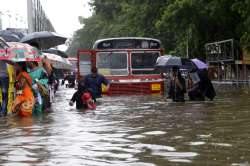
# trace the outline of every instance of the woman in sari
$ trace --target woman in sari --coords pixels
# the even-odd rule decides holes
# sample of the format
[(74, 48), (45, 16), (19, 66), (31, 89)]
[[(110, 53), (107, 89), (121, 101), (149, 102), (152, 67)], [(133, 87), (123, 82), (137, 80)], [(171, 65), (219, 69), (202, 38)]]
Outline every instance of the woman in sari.
[(29, 62), (28, 65), (29, 69), (29, 73), (32, 79), (32, 87), (36, 98), (36, 102), (34, 110), (33, 110), (35, 114), (39, 114), (44, 110), (47, 108), (47, 98), (46, 98), (48, 91), (48, 77), (46, 71), (41, 67), (39, 67), (37, 62)]
[(14, 100), (11, 109), (12, 113), (16, 113), (18, 115), (22, 117), (32, 116), (33, 109), (35, 101), (34, 96), (32, 90), (32, 80), (28, 73), (27, 72), (26, 64), (24, 63), (17, 63), (16, 66), (17, 74), (18, 72), (16, 79), (16, 90), (17, 90), (15, 99)]

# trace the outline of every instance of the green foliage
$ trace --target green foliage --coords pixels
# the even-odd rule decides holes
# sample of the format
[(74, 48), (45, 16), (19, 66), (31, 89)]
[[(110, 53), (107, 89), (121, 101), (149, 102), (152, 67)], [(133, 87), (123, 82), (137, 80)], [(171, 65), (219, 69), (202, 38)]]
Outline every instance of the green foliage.
[(181, 56), (186, 56), (187, 46), (188, 46), (189, 57), (204, 57), (204, 45), (205, 43), (233, 38), (241, 41), (241, 44), (245, 46), (249, 46), (250, 40), (250, 0), (242, 0), (238, 1), (234, 0), (115, 0), (93, 0), (89, 3), (92, 6), (93, 14), (90, 18), (78, 18), (83, 27), (76, 32), (71, 46), (68, 51), (74, 53), (77, 48), (86, 49), (90, 49), (95, 41), (98, 39), (110, 37), (124, 37), (128, 36), (149, 37), (156, 38), (161, 40), (166, 54), (170, 54), (170, 53)]

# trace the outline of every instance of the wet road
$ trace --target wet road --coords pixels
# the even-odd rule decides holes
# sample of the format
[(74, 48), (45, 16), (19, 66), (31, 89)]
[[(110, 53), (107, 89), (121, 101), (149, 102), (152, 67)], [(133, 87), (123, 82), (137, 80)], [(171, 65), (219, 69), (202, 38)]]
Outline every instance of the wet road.
[(43, 166), (48, 165), (69, 165), (104, 166), (108, 165), (121, 166), (144, 166), (187, 165), (208, 166), (219, 165), (248, 166), (250, 162), (250, 90), (244, 89), (240, 91), (233, 88), (220, 89), (216, 101), (175, 103), (166, 100), (161, 96), (134, 96), (106, 97), (102, 98), (96, 110), (85, 112), (78, 111), (67, 105), (74, 90), (61, 88), (58, 92), (53, 107), (53, 112), (36, 118), (25, 118), (21, 119), (12, 117), (4, 118), (0, 119), (0, 165), (17, 166), (15, 165), (28, 166), (39, 165)]

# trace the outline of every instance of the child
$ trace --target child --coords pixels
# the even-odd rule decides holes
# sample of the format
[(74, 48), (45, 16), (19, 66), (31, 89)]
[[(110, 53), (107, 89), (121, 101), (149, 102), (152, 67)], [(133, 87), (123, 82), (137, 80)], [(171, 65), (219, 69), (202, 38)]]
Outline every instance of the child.
[(90, 93), (88, 92), (84, 92), (81, 98), (82, 98), (82, 101), (86, 108), (92, 110), (96, 109), (96, 104), (95, 104), (93, 99)]
[(76, 109), (95, 109), (96, 106), (95, 105), (93, 101), (92, 96), (90, 92), (91, 91), (88, 91), (84, 85), (84, 82), (82, 81), (80, 81), (78, 85), (78, 89), (73, 95), (70, 101), (69, 105), (72, 106), (73, 106), (74, 102), (76, 102)]

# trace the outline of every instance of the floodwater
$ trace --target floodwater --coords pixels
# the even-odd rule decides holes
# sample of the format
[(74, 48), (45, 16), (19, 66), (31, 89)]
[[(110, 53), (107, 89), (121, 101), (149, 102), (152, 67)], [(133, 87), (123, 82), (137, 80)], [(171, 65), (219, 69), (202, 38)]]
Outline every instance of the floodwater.
[(250, 166), (250, 90), (245, 88), (238, 90), (235, 88), (223, 88), (219, 87), (218, 97), (213, 101), (199, 102), (173, 103), (165, 99), (161, 96), (129, 96), (103, 97), (99, 102), (97, 110), (88, 112), (78, 111), (73, 107), (67, 105), (74, 90), (62, 88), (57, 92), (55, 102), (53, 106), (53, 112), (38, 117), (28, 118), (21, 118), (9, 117), (0, 119), (0, 165), (17, 166), (15, 165), (28, 166), (39, 165), (44, 166), (60, 165), (64, 166), (68, 165), (105, 166), (153, 166), (180, 165), (215, 166), (213, 165)]

